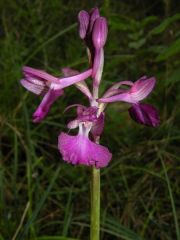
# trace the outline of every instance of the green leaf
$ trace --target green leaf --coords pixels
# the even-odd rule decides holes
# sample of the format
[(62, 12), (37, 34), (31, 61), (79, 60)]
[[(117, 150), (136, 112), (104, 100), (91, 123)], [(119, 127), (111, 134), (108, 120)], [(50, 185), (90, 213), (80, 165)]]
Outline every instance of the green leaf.
[(166, 83), (166, 85), (173, 84), (179, 81), (180, 79), (180, 68), (175, 70), (174, 70), (169, 78), (167, 78)]
[(157, 21), (158, 17), (157, 19), (157, 16), (149, 16), (147, 17), (140, 22), (142, 27), (144, 28), (145, 27), (149, 24), (154, 22)]
[(113, 29), (122, 31), (131, 32), (135, 29), (137, 29), (139, 25), (139, 22), (135, 20), (132, 18), (125, 16), (127, 17), (123, 16), (112, 16), (110, 20), (109, 19), (109, 24), (111, 27)]
[(170, 46), (166, 48), (157, 56), (156, 61), (162, 61), (168, 59), (170, 57), (171, 57), (180, 52), (180, 38), (176, 40), (175, 40)]
[(129, 47), (134, 49), (138, 49), (142, 47), (146, 42), (146, 40), (147, 39), (143, 38), (139, 40), (138, 41), (129, 43)]
[(58, 178), (60, 170), (60, 166), (59, 166), (54, 173), (53, 177), (52, 177), (51, 181), (48, 186), (46, 190), (43, 194), (41, 198), (38, 203), (36, 208), (32, 214), (32, 215), (28, 220), (24, 228), (23, 232), (20, 237), (19, 239), (24, 239), (24, 238), (28, 231), (31, 225), (36, 219), (40, 211), (43, 207), (45, 202), (51, 191), (54, 185), (56, 179)]
[(102, 228), (103, 231), (108, 233), (112, 235), (113, 236), (119, 237), (123, 240), (143, 240), (143, 238), (137, 234), (132, 230), (127, 227), (123, 226), (119, 221), (110, 217), (109, 216), (103, 226), (105, 228)]
[(169, 25), (178, 20), (180, 20), (180, 15), (179, 13), (171, 17), (166, 18), (160, 25), (156, 27), (148, 33), (150, 34), (148, 35), (156, 35), (161, 33), (164, 32)]
[(110, 25), (112, 29), (123, 31), (127, 31), (131, 29), (131, 26), (125, 22), (120, 22), (119, 20), (113, 19), (114, 20), (110, 19), (109, 21), (109, 25)]

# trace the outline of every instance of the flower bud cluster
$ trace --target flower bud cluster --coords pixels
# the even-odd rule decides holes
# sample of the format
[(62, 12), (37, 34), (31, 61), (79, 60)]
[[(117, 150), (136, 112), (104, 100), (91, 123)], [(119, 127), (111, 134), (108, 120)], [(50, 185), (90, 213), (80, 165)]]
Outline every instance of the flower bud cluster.
[(105, 18), (100, 16), (98, 8), (93, 8), (88, 14), (88, 12), (84, 10), (80, 11), (78, 15), (79, 25), (79, 32), (80, 38), (84, 40), (88, 48), (89, 47), (91, 49), (93, 48), (98, 49), (103, 48), (106, 42), (108, 30), (107, 26), (107, 22)]
[(86, 45), (88, 52), (89, 60), (93, 70), (92, 74), (93, 80), (93, 94), (94, 98), (98, 98), (98, 90), (101, 79), (104, 62), (104, 53), (103, 48), (106, 42), (107, 38), (108, 31), (107, 22), (106, 18), (100, 16), (98, 8), (94, 8), (89, 12), (88, 12), (84, 10), (80, 11), (78, 15), (79, 27), (79, 34), (81, 39), (83, 39)]

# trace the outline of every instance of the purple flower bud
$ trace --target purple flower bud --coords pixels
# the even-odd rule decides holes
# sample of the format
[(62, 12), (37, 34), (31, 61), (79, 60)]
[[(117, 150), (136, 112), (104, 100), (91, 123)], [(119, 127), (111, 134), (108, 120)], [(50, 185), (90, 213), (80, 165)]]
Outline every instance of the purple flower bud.
[(99, 49), (104, 47), (107, 37), (108, 30), (107, 23), (106, 19), (104, 17), (100, 17), (98, 18), (97, 18), (94, 24), (92, 36), (93, 43), (96, 49)]
[(99, 11), (98, 8), (93, 8), (92, 10), (91, 8), (90, 15), (90, 21), (89, 32), (91, 32), (92, 31), (95, 20), (100, 17)]
[(88, 12), (85, 11), (85, 10), (81, 10), (83, 11), (80, 11), (78, 15), (79, 25), (79, 34), (81, 39), (83, 39), (87, 36), (86, 35), (88, 29), (89, 21), (90, 16), (89, 16)]
[(137, 123), (153, 127), (157, 127), (159, 125), (160, 121), (158, 113), (156, 109), (157, 108), (155, 108), (149, 104), (133, 104), (131, 108), (128, 110), (130, 115), (134, 121), (135, 120)]

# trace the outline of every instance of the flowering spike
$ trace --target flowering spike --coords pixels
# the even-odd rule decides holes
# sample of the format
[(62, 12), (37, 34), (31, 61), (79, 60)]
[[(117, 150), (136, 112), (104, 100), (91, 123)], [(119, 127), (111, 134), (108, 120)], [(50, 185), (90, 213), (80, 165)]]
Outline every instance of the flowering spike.
[[(108, 27), (106, 18), (100, 16), (98, 8), (94, 8), (89, 12), (83, 10), (78, 13), (79, 29), (79, 35), (86, 45), (89, 59), (89, 69), (81, 73), (71, 68), (63, 68), (62, 71), (65, 77), (55, 77), (44, 71), (25, 66), (23, 69), (24, 78), (19, 82), (28, 90), (38, 95), (43, 95), (43, 99), (33, 115), (33, 122), (39, 122), (45, 118), (52, 105), (63, 93), (63, 89), (72, 85), (74, 85), (89, 98), (90, 106), (87, 107), (80, 104), (74, 104), (67, 107), (65, 111), (75, 106), (77, 115), (75, 119), (70, 121), (67, 125), (69, 129), (79, 128), (79, 133), (75, 136), (71, 136), (65, 133), (61, 133), (58, 140), (58, 147), (65, 161), (74, 164), (80, 164), (99, 168), (107, 166), (111, 159), (112, 155), (106, 147), (97, 144), (104, 128), (105, 115), (104, 110), (109, 102), (122, 101), (131, 104), (131, 106), (128, 110), (130, 115), (136, 122), (149, 126), (155, 127), (159, 125), (159, 118), (157, 110), (152, 106), (148, 104), (143, 104), (139, 102), (147, 97), (153, 89), (156, 81), (154, 77), (148, 79), (145, 75), (134, 83), (130, 81), (122, 81), (115, 84), (104, 93), (103, 97), (99, 99), (99, 88), (102, 76), (104, 61), (104, 47), (107, 39)], [(92, 94), (85, 80), (90, 77), (92, 78)], [(93, 140), (92, 142), (89, 138), (89, 135)], [(125, 84), (127, 88), (123, 88)]]
[(106, 19), (104, 17), (100, 17), (96, 19), (94, 24), (92, 36), (93, 43), (96, 49), (99, 49), (103, 48), (106, 42), (108, 30), (107, 23)]

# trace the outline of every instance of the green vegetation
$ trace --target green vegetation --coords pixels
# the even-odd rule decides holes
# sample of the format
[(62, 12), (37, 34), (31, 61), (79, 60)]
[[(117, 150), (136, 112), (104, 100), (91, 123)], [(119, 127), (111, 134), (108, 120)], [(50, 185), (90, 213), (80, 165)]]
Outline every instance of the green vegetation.
[[(70, 111), (64, 114), (65, 106), (82, 101), (86, 104), (86, 99), (72, 87), (66, 90), (66, 94), (55, 103), (48, 116), (41, 124), (32, 124), (31, 116), (40, 101), (40, 98), (28, 92), (18, 83), (22, 76), (21, 69), (23, 65), (44, 69), (53, 74), (60, 75), (60, 68), (67, 66), (82, 70), (87, 66), (87, 60), (85, 48), (78, 35), (76, 20), (78, 12), (82, 9), (89, 9), (94, 6), (92, 1), (35, 0), (29, 1), (2, 0), (0, 4), (1, 16), (0, 39), (0, 240), (85, 240), (89, 239), (90, 179), (90, 169), (86, 167), (74, 167), (63, 162), (57, 148), (57, 134), (66, 129), (67, 120), (74, 116), (74, 112)], [(102, 15), (108, 17), (109, 27), (108, 41), (105, 48), (105, 65), (103, 77), (102, 91), (113, 83), (125, 79), (137, 80), (141, 75), (155, 76), (157, 80), (156, 88), (146, 102), (152, 103), (159, 109), (161, 118), (161, 125), (156, 129), (140, 126), (131, 120), (121, 104), (112, 104), (108, 109), (106, 116), (106, 125), (102, 141), (113, 153), (113, 159), (109, 166), (102, 170), (101, 191), (101, 240), (180, 240), (180, 228), (178, 223), (180, 191), (179, 184), (180, 158), (180, 132), (178, 128), (180, 117), (180, 97), (179, 93), (180, 67), (180, 60), (178, 56), (180, 52), (180, 32), (179, 28), (180, 20), (178, 0), (160, 0), (156, 1), (140, 0), (117, 1), (106, 0), (104, 1), (93, 1), (100, 7)]]

